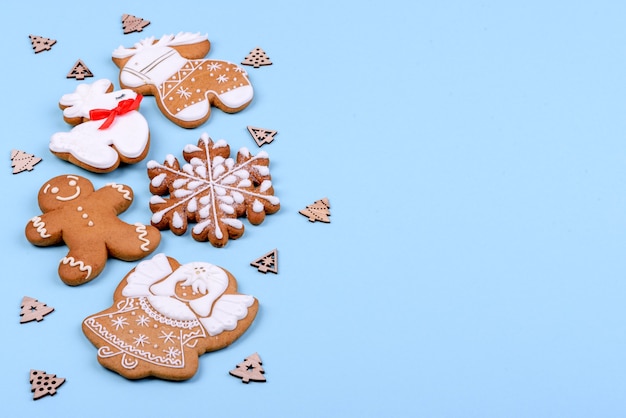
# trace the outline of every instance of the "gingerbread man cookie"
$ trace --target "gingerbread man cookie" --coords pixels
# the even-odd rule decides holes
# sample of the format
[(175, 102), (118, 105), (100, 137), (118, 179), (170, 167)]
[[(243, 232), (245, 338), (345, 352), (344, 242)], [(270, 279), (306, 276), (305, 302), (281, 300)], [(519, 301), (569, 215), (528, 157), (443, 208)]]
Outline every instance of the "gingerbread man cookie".
[(73, 93), (62, 95), (59, 105), (63, 110), (64, 120), (75, 127), (68, 132), (58, 132), (51, 136), (49, 148), (52, 153), (62, 159), (90, 171), (100, 173), (110, 172), (118, 167), (120, 163), (133, 164), (143, 160), (149, 151), (150, 134), (147, 121), (138, 111), (142, 96), (129, 89), (113, 91), (113, 85), (108, 79), (101, 79), (91, 84), (80, 84)]
[(138, 379), (150, 376), (170, 380), (184, 380), (190, 378), (197, 372), (199, 355), (226, 347), (242, 335), (252, 323), (258, 310), (258, 301), (253, 296), (237, 293), (237, 281), (228, 270), (206, 262), (193, 262), (181, 265), (178, 261), (163, 254), (157, 254), (153, 258), (141, 262), (127, 274), (118, 286), (114, 293), (112, 306), (85, 319), (82, 326), (84, 334), (98, 348), (97, 359), (101, 365), (129, 379)]
[(158, 107), (166, 117), (181, 127), (194, 128), (206, 122), (210, 115), (210, 107), (214, 106), (228, 113), (234, 113), (246, 108), (253, 98), (253, 89), (249, 81), (245, 70), (233, 63), (220, 60), (202, 59), (210, 50), (210, 43), (207, 36), (196, 33), (181, 32), (175, 35), (166, 35), (157, 40), (153, 37), (143, 39), (131, 48), (120, 46), (112, 54), (113, 61), (120, 69), (119, 83), (122, 87), (132, 89), (141, 94), (155, 96)]
[(102, 272), (109, 257), (130, 261), (138, 260), (152, 253), (159, 245), (161, 236), (159, 230), (152, 226), (138, 223), (132, 225), (119, 220), (118, 215), (123, 212), (132, 204), (133, 192), (129, 186), (111, 183), (95, 191), (93, 184), (86, 178), (75, 175), (62, 175), (53, 178), (44, 184), (39, 191), (38, 202), (43, 214), (31, 218), (24, 230), (28, 241), (37, 246), (50, 246), (65, 243), (70, 252), (59, 263), (58, 274), (64, 283), (74, 286), (90, 281)]

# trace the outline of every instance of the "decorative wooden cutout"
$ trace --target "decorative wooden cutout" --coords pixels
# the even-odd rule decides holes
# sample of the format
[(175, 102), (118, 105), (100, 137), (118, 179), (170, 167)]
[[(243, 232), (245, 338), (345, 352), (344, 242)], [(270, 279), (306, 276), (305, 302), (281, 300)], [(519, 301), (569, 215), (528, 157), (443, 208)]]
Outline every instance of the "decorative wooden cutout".
[(26, 170), (31, 171), (33, 170), (34, 166), (42, 160), (40, 157), (37, 157), (32, 154), (29, 154), (23, 151), (13, 149), (11, 152), (11, 158), (13, 170), (13, 174), (16, 174)]
[(48, 306), (44, 303), (40, 302), (33, 298), (26, 296), (24, 296), (21, 303), (21, 307), (20, 316), (21, 316), (20, 323), (24, 323), (29, 322), (34, 320), (39, 321), (43, 320), (43, 317), (54, 311), (54, 308)]
[(278, 274), (278, 253), (276, 248), (250, 263), (252, 266), (256, 267), (259, 272), (265, 273), (270, 272)]
[(56, 43), (56, 40), (35, 35), (29, 35), (34, 52), (37, 53), (47, 50), (50, 50), (52, 46)]
[(89, 69), (84, 63), (81, 59), (77, 60), (72, 69), (67, 75), (67, 78), (74, 78), (77, 80), (82, 80), (86, 77), (93, 77), (93, 73)]
[(299, 213), (307, 217), (312, 222), (318, 221), (326, 223), (331, 223), (329, 218), (330, 214), (330, 206), (329, 202), (327, 198), (323, 198), (308, 206), (304, 209), (300, 210)]
[(30, 374), (31, 392), (33, 392), (33, 399), (36, 400), (44, 396), (48, 395), (52, 396), (56, 394), (56, 389), (65, 382), (65, 378), (60, 378), (53, 374), (48, 374), (42, 371), (31, 369)]
[(259, 47), (257, 47), (249, 53), (242, 62), (243, 65), (247, 65), (252, 66), (255, 68), (259, 68), (260, 66), (273, 65), (270, 59), (264, 51)]
[(271, 143), (274, 139), (274, 137), (278, 131), (261, 128), (251, 126), (247, 126), (247, 129), (259, 147), (263, 146), (262, 145)]
[(254, 353), (246, 358), (243, 362), (237, 364), (236, 368), (228, 372), (233, 376), (241, 378), (243, 383), (249, 383), (249, 381), (265, 382), (266, 380), (262, 366), (262, 362), (258, 354)]
[(149, 25), (150, 21), (131, 15), (127, 14), (123, 14), (122, 19), (123, 30), (124, 34), (135, 32), (142, 32), (143, 28)]

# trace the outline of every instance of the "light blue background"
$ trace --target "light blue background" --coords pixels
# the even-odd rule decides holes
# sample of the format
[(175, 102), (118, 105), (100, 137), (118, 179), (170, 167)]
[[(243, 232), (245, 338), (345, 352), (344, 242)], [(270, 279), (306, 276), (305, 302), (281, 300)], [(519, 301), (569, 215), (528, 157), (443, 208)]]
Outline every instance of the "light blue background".
[[(7, 188), (4, 216), (3, 290), (0, 294), (1, 409), (23, 417), (156, 417), (189, 416), (224, 417), (621, 417), (626, 415), (626, 265), (626, 43), (625, 6), (619, 1), (417, 1), (301, 2), (237, 1), (138, 2), (112, 0), (103, 3), (13, 2), (3, 20), (3, 108), (0, 126), (5, 167), (0, 173)], [(80, 325), (83, 318), (110, 306), (113, 290), (134, 264), (111, 259), (100, 277), (78, 288), (67, 287), (57, 276), (56, 267), (67, 248), (36, 248), (26, 241), (23, 230), (30, 217), (38, 214), (36, 191), (50, 177), (71, 172), (87, 176), (99, 187), (112, 180), (132, 186), (137, 199), (121, 217), (128, 222), (150, 220), (148, 181), (144, 162), (106, 175), (90, 174), (54, 157), (48, 150), (49, 135), (68, 129), (56, 104), (62, 95), (73, 91), (79, 82), (65, 77), (77, 59), (82, 59), (96, 77), (118, 81), (110, 53), (119, 45), (129, 46), (143, 38), (183, 31), (207, 33), (213, 45), (208, 57), (240, 62), (256, 45), (266, 50), (274, 65), (248, 70), (256, 95), (252, 104), (240, 114), (227, 115), (215, 109), (208, 123), (190, 131), (175, 126), (160, 114), (151, 96), (144, 99), (140, 110), (150, 124), (152, 143), (148, 158), (160, 161), (169, 153), (179, 156), (186, 143), (195, 143), (202, 132), (228, 141), (234, 151), (243, 146), (259, 152), (246, 129), (247, 124), (278, 130), (276, 141), (261, 148), (269, 153), (274, 185), (283, 207), (258, 227), (247, 224), (244, 236), (221, 249), (164, 231), (159, 250), (183, 262), (209, 261), (227, 268), (237, 277), (241, 291), (258, 297), (261, 307), (255, 323), (241, 339), (224, 350), (202, 356), (197, 376), (186, 382), (129, 381), (101, 367)], [(56, 395), (33, 401), (28, 380), (31, 367), (67, 378)], [(227, 372), (254, 351), (262, 357), (268, 382), (243, 384)], [(19, 324), (19, 304), (25, 294), (57, 308), (40, 323)], [(331, 224), (310, 223), (297, 211), (325, 195), (331, 201)], [(13, 148), (43, 157), (33, 171), (12, 175), (9, 157)], [(279, 250), (279, 275), (257, 273), (248, 263), (275, 247)], [(143, 33), (123, 34), (120, 19), (126, 12), (152, 21)], [(29, 33), (58, 40), (50, 51), (33, 54)]]

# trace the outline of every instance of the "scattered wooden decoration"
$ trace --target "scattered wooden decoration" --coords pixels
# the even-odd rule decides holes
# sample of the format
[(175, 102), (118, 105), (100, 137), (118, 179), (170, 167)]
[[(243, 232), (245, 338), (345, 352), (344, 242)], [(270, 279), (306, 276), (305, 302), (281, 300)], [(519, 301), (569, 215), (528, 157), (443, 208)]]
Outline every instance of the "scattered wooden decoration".
[(21, 307), (20, 316), (21, 316), (20, 323), (24, 323), (29, 322), (34, 320), (39, 321), (43, 320), (43, 317), (54, 311), (54, 308), (48, 306), (44, 303), (40, 302), (32, 297), (24, 296), (21, 303)]
[(34, 52), (37, 53), (48, 50), (50, 50), (52, 46), (56, 43), (56, 40), (44, 37), (30, 34), (29, 36)]
[(318, 221), (326, 223), (331, 223), (329, 218), (330, 214), (330, 206), (328, 198), (324, 198), (319, 200), (318, 200), (304, 209), (300, 210), (299, 213), (307, 217), (312, 222)]
[(142, 19), (142, 18), (127, 14), (123, 14), (122, 19), (123, 30), (124, 34), (135, 32), (142, 32), (143, 28), (149, 25), (150, 21)]
[(252, 266), (256, 267), (259, 272), (265, 273), (270, 272), (278, 274), (278, 254), (277, 249), (273, 249), (273, 250), (269, 252), (250, 263)]
[(48, 395), (52, 396), (56, 394), (56, 389), (65, 382), (65, 378), (60, 378), (53, 374), (48, 374), (43, 371), (31, 369), (30, 374), (31, 392), (33, 392), (33, 399), (36, 400), (44, 396)]
[(244, 361), (236, 365), (236, 368), (228, 372), (233, 376), (241, 378), (243, 383), (249, 383), (249, 381), (265, 382), (264, 370), (262, 367), (262, 362), (258, 354), (254, 353), (246, 358)]
[(11, 158), (13, 170), (13, 174), (16, 174), (26, 170), (31, 171), (33, 170), (34, 166), (42, 160), (40, 157), (37, 157), (32, 154), (29, 154), (23, 151), (13, 149), (11, 152)]
[(81, 59), (76, 61), (73, 67), (67, 75), (67, 78), (74, 78), (77, 80), (82, 80), (86, 77), (93, 77), (93, 74)]
[(257, 47), (249, 53), (242, 62), (243, 65), (247, 65), (252, 66), (255, 68), (259, 68), (260, 66), (273, 65), (270, 59), (264, 51), (259, 47)]
[(274, 138), (278, 131), (261, 128), (251, 126), (247, 126), (247, 129), (259, 147), (263, 146), (262, 145), (271, 143), (274, 139)]

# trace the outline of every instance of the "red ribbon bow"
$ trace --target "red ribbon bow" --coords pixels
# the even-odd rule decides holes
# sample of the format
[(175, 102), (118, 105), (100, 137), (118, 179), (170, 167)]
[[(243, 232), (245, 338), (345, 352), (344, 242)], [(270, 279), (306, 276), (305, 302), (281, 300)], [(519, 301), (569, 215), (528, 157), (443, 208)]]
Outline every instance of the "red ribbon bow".
[(115, 108), (111, 109), (90, 109), (89, 116), (91, 120), (97, 120), (106, 119), (105, 122), (97, 129), (102, 130), (107, 129), (113, 122), (116, 116), (122, 115), (139, 108), (139, 105), (143, 97), (141, 94), (137, 94), (134, 99), (121, 100)]

